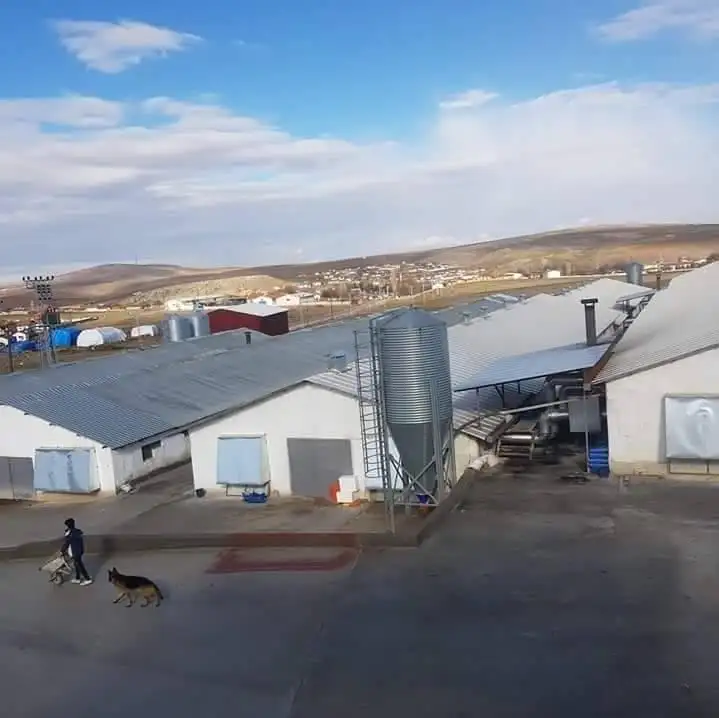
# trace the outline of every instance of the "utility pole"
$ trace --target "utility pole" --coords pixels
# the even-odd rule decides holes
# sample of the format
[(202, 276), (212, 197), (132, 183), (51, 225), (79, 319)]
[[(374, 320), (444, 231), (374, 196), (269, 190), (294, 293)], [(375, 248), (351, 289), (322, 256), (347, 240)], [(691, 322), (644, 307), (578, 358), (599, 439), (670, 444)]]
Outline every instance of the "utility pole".
[(53, 305), (53, 298), (52, 283), (55, 279), (54, 275), (44, 275), (35, 277), (25, 276), (22, 279), (26, 288), (35, 292), (41, 311), (41, 320), (40, 327), (43, 344), (42, 353), (48, 352), (47, 357), (47, 363), (50, 366), (56, 362), (56, 355), (52, 340), (52, 334), (50, 324), (50, 318), (51, 312), (56, 315), (56, 311)]
[[(13, 336), (17, 329), (17, 325), (11, 322), (3, 322), (0, 328), (0, 335), (4, 337), (7, 341), (8, 367), (8, 373), (13, 373), (14, 369), (12, 349), (12, 344)], [(4, 304), (4, 301), (0, 299), (0, 304)]]
[(14, 373), (14, 364), (12, 348), (13, 335), (14, 335), (17, 329), (17, 325), (10, 323), (5, 323), (2, 327), (2, 335), (7, 341), (8, 371), (8, 373)]

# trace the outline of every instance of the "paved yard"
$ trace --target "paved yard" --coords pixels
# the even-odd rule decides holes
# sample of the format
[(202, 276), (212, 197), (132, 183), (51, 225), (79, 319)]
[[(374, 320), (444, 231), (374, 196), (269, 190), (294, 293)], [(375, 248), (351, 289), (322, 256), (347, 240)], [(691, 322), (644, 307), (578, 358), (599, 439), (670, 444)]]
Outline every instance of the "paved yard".
[(51, 588), (30, 564), (0, 565), (0, 677), (4, 714), (40, 718), (62, 712), (78, 718), (153, 715), (273, 718), (350, 718), (397, 715), (453, 718), (630, 716), (634, 717), (719, 716), (719, 569), (717, 565), (719, 490), (686, 488), (660, 492), (631, 487), (626, 495), (607, 485), (571, 485), (532, 475), (478, 485), (462, 509), (420, 550), (398, 550), (365, 555), (354, 565), (327, 572), (209, 574), (217, 553), (138, 555), (114, 560), (120, 570), (150, 574), (167, 589), (168, 599), (160, 609), (127, 609), (111, 604), (112, 590), (103, 579), (91, 587)]

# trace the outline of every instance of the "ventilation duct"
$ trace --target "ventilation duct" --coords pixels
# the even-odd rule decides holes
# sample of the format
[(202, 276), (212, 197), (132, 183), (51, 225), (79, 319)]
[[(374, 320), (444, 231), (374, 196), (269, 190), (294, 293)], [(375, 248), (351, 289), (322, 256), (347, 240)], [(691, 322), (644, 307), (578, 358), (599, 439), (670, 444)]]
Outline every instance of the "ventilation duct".
[(586, 342), (587, 346), (595, 346), (597, 342), (596, 313), (595, 306), (598, 302), (598, 299), (594, 298), (589, 298), (587, 299), (582, 299), (581, 302), (584, 306), (585, 314), (585, 320)]

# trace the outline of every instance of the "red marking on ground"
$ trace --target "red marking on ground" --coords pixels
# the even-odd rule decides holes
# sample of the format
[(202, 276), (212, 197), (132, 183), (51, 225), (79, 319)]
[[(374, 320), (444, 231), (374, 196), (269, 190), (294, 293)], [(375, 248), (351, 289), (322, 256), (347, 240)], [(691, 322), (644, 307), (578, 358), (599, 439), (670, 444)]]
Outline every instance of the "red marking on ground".
[(356, 560), (358, 552), (354, 550), (344, 550), (323, 559), (304, 558), (267, 560), (256, 559), (250, 558), (248, 554), (238, 549), (227, 549), (220, 552), (211, 566), (207, 569), (206, 573), (213, 574), (228, 574), (246, 572), (278, 572), (311, 571), (333, 571), (346, 567)]

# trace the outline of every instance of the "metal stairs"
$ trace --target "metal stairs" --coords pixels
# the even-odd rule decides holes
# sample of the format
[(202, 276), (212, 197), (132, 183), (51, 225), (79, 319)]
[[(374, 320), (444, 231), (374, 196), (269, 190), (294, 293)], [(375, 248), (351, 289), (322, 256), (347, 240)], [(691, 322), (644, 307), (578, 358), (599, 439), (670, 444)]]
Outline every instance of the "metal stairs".
[(538, 443), (537, 438), (537, 419), (520, 419), (505, 432), (500, 438), (497, 444), (496, 455), (501, 458), (519, 460), (532, 460)]
[(358, 400), (360, 416), (363, 458), (365, 474), (368, 479), (384, 485), (387, 468), (387, 442), (381, 397), (380, 395), (381, 379), (377, 356), (373, 346), (373, 337), (371, 332), (364, 334), (357, 332), (355, 336), (355, 342)]

